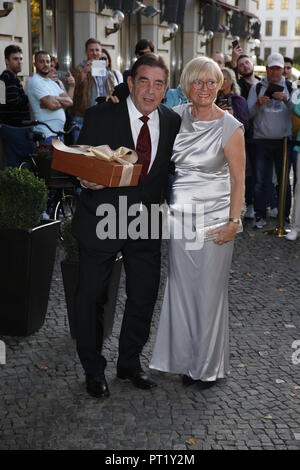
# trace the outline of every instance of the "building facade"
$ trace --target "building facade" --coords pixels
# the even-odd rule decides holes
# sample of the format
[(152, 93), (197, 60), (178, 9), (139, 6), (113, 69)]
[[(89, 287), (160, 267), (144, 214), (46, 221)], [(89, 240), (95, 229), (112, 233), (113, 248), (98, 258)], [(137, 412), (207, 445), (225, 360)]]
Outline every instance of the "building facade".
[(259, 0), (258, 13), (262, 26), (261, 30), (262, 36), (260, 52), (260, 58), (264, 60), (270, 53), (279, 52), (284, 56), (294, 58), (297, 63), (300, 63), (300, 0)]
[(33, 72), (32, 58), (35, 50), (44, 49), (58, 57), (61, 69), (66, 70), (78, 64), (85, 57), (84, 44), (89, 37), (96, 37), (111, 54), (114, 67), (122, 71), (131, 66), (134, 56), (135, 43), (143, 37), (152, 40), (158, 53), (164, 57), (170, 67), (171, 75), (171, 86), (175, 86), (178, 82), (182, 67), (191, 59), (200, 55), (210, 55), (215, 50), (220, 50), (227, 54), (231, 54), (231, 45), (233, 38), (237, 38), (247, 54), (252, 55), (259, 36), (260, 22), (257, 15), (257, 0), (251, 0), (144, 0), (139, 2), (131, 0), (19, 0), (7, 2), (0, 0), (0, 70), (4, 68), (3, 51), (7, 44), (16, 43), (22, 47), (24, 54), (24, 76), (29, 75)]

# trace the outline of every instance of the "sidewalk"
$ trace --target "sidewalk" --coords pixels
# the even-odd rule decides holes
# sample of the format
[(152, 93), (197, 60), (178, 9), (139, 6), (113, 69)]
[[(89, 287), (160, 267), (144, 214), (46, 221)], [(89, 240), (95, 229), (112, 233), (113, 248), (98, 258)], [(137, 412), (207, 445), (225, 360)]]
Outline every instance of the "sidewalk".
[[(83, 372), (76, 355), (74, 340), (70, 339), (58, 255), (54, 273), (47, 317), (44, 327), (34, 335), (26, 338), (3, 337), (7, 350), (7, 364), (0, 366), (0, 449), (107, 449), (111, 450), (130, 449), (174, 450), (223, 449), (300, 449), (300, 351), (300, 311), (300, 240), (293, 242), (265, 235), (252, 229), (251, 223), (246, 224), (244, 232), (237, 238), (232, 266), (230, 284), (230, 329), (231, 373), (229, 379), (220, 381), (215, 387), (201, 392), (195, 387), (183, 388), (180, 377), (151, 371), (151, 375), (160, 385), (151, 391), (136, 390), (130, 383), (119, 381), (115, 375), (118, 338), (125, 300), (124, 276), (120, 287), (116, 320), (113, 335), (106, 343), (105, 354), (108, 360), (107, 373), (111, 397), (103, 402), (86, 395)], [(163, 295), (167, 268), (166, 245), (164, 245), (162, 283), (153, 321), (152, 335), (143, 353), (143, 361), (146, 369), (150, 358)], [(293, 350), (294, 341), (299, 342)]]

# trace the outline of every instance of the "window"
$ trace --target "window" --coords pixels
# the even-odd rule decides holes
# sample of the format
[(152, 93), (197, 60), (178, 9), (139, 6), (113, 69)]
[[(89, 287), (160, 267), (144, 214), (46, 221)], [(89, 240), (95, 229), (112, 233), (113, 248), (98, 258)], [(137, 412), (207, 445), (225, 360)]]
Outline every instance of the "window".
[(289, 7), (289, 0), (281, 0), (281, 9), (288, 9)]
[(271, 48), (267, 47), (264, 49), (264, 58), (265, 62), (267, 58), (271, 53)]
[(286, 47), (280, 47), (279, 49), (279, 53), (283, 56), (286, 56)]
[(287, 24), (288, 24), (287, 20), (281, 20), (280, 25), (280, 36), (287, 36)]
[(274, 9), (274, 0), (267, 0), (266, 4), (266, 8), (269, 9)]
[(272, 20), (266, 20), (265, 27), (265, 36), (272, 36), (272, 27), (273, 23)]
[(295, 47), (294, 50), (294, 60), (295, 62), (299, 62), (300, 60), (300, 47)]
[(295, 25), (295, 35), (300, 35), (300, 18), (296, 18)]

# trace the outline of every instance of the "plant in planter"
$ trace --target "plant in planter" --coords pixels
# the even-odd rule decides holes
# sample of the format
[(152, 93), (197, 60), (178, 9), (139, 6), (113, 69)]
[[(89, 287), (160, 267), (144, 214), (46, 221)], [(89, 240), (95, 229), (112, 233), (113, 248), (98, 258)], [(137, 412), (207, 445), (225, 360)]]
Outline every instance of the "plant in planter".
[[(79, 277), (79, 245), (72, 233), (72, 220), (67, 220), (63, 225), (61, 232), (62, 232), (62, 239), (61, 243), (65, 253), (65, 258), (61, 263), (61, 267), (65, 293), (70, 331), (72, 338), (76, 338), (75, 315), (75, 298)], [(118, 255), (109, 281), (108, 290), (108, 300), (104, 307), (104, 316), (103, 320), (104, 324), (104, 335), (105, 337), (109, 336), (112, 330), (118, 291), (122, 265), (122, 257)]]
[(28, 170), (20, 170), (16, 168), (7, 168), (0, 172), (0, 318), (0, 335), (24, 336), (34, 333), (43, 325), (46, 313), (56, 250), (57, 239), (59, 231), (59, 221), (40, 222), (41, 214), (46, 209), (47, 195), (47, 188), (45, 183)]

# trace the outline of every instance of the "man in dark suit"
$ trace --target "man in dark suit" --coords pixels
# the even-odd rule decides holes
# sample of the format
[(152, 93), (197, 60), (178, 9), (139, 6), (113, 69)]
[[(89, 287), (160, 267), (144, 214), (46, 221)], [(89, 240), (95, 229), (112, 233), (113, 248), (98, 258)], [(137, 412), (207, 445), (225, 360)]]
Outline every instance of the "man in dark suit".
[(104, 373), (106, 361), (102, 354), (103, 329), (101, 320), (106, 299), (107, 285), (117, 253), (122, 252), (126, 277), (126, 288), (127, 298), (119, 341), (119, 354), (117, 366), (117, 376), (121, 379), (128, 379), (138, 388), (149, 389), (157, 385), (145, 375), (142, 369), (139, 356), (148, 338), (160, 280), (160, 239), (148, 237), (132, 237), (119, 233), (115, 236), (100, 240), (95, 231), (101, 219), (96, 213), (100, 213), (105, 204), (110, 204), (115, 212), (114, 220), (118, 233), (119, 220), (126, 218), (126, 231), (133, 218), (119, 208), (121, 198), (126, 200), (128, 209), (135, 204), (147, 211), (150, 233), (151, 229), (151, 206), (161, 203), (174, 141), (180, 126), (180, 117), (171, 110), (160, 104), (165, 94), (168, 83), (168, 70), (162, 58), (152, 54), (144, 54), (134, 65), (128, 81), (130, 96), (118, 105), (108, 102), (91, 108), (87, 111), (79, 140), (79, 144), (88, 144), (94, 146), (107, 144), (113, 149), (123, 146), (136, 150), (139, 157), (138, 162), (144, 165), (138, 187), (104, 188), (92, 182), (82, 181), (83, 189), (73, 222), (73, 230), (80, 244), (80, 278), (76, 304), (77, 316), (77, 350), (86, 375), (87, 392), (93, 396), (101, 398), (110, 396)]

